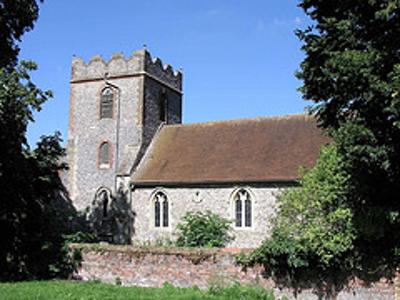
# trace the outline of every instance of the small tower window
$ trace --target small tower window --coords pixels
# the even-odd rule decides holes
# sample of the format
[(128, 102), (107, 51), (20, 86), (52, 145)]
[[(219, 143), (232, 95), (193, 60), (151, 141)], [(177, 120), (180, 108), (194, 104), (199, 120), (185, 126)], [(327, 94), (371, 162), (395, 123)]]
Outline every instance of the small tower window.
[(235, 226), (238, 227), (251, 227), (252, 225), (252, 200), (248, 191), (241, 189), (235, 194), (233, 199), (234, 203), (235, 215)]
[(167, 120), (167, 113), (168, 101), (167, 96), (165, 92), (164, 92), (160, 94), (159, 103), (159, 120), (163, 122), (166, 122)]
[(108, 88), (104, 89), (101, 95), (100, 112), (100, 119), (107, 118), (112, 118), (113, 116), (113, 108), (114, 96), (113, 92), (111, 88)]
[(110, 166), (110, 144), (107, 142), (105, 142), (101, 144), (99, 148), (99, 167), (102, 168), (109, 168)]
[(167, 197), (164, 193), (160, 192), (159, 192), (155, 195), (154, 200), (154, 226), (158, 228), (161, 227), (168, 227), (169, 225), (169, 205)]

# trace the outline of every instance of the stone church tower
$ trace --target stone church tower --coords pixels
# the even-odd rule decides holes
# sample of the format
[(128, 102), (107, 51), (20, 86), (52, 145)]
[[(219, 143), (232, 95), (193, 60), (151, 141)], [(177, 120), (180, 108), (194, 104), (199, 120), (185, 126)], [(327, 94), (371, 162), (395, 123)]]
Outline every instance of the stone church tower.
[(82, 210), (88, 208), (97, 201), (103, 201), (105, 215), (107, 209), (107, 205), (121, 186), (127, 188), (129, 183), (129, 175), (133, 172), (146, 150), (153, 137), (162, 124), (174, 124), (181, 123), (182, 107), (182, 72), (176, 72), (168, 65), (164, 66), (158, 58), (152, 59), (149, 53), (144, 49), (134, 52), (130, 58), (125, 58), (120, 54), (114, 54), (107, 63), (99, 56), (95, 56), (86, 64), (82, 59), (74, 58), (72, 62), (72, 77), (70, 83), (70, 111), (67, 149), (69, 169), (66, 182), (70, 197), (77, 209)]

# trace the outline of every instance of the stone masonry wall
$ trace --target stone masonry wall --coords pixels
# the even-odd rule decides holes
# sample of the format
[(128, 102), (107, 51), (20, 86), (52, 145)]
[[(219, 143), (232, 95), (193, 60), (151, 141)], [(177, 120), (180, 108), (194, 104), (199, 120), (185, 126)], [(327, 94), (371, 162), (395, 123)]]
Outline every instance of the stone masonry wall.
[[(139, 146), (141, 137), (139, 129), (137, 125), (134, 121), (137, 117), (138, 111), (137, 107), (140, 96), (138, 87), (139, 85), (139, 78), (121, 78), (117, 79), (113, 79), (112, 83), (120, 88), (120, 91), (115, 90), (114, 117), (109, 119), (99, 119), (99, 102), (101, 90), (107, 86), (103, 81), (85, 82), (77, 83), (71, 85), (71, 91), (74, 109), (72, 118), (74, 127), (69, 133), (69, 143), (74, 143), (74, 160), (69, 156), (69, 164), (71, 168), (71, 174), (69, 190), (72, 199), (77, 208), (81, 210), (90, 205), (98, 189), (103, 186), (113, 190), (116, 171), (117, 157), (121, 161), (125, 146)], [(111, 150), (111, 163), (109, 168), (99, 168), (98, 161), (98, 150), (101, 143), (106, 141), (109, 142)], [(119, 122), (119, 131), (116, 129)]]
[[(194, 249), (172, 248), (137, 248), (129, 246), (93, 245), (71, 245), (72, 249), (81, 248), (83, 258), (81, 266), (76, 272), (75, 277), (84, 280), (99, 280), (103, 282), (112, 283), (119, 281), (124, 285), (133, 285), (147, 287), (161, 287), (166, 282), (178, 287), (186, 287), (197, 286), (201, 288), (206, 288), (211, 284), (230, 284), (235, 283), (260, 285), (266, 288), (274, 290), (276, 296), (286, 295), (290, 299), (310, 300), (319, 299), (311, 290), (304, 290), (295, 299), (291, 289), (278, 289), (273, 281), (262, 277), (263, 268), (259, 266), (245, 269), (235, 263), (235, 257), (238, 253), (238, 249)], [(352, 283), (338, 295), (338, 300), (395, 300), (394, 284), (384, 280), (366, 287), (361, 281), (357, 280)]]
[[(117, 174), (126, 176), (130, 174), (135, 164), (139, 160), (149, 144), (160, 123), (157, 103), (160, 90), (164, 90), (170, 99), (168, 124), (181, 123), (181, 99), (182, 75), (179, 71), (174, 72), (170, 65), (163, 65), (160, 59), (151, 57), (147, 50), (143, 49), (133, 53), (131, 57), (126, 58), (120, 53), (114, 54), (110, 60), (106, 61), (100, 56), (95, 56), (87, 64), (81, 59), (75, 57), (72, 62), (69, 129), (68, 133), (67, 160), (70, 168), (66, 177), (65, 182), (71, 199), (78, 210), (83, 210), (91, 206), (97, 192), (101, 188), (106, 188), (115, 196)], [(112, 88), (114, 93), (113, 118), (100, 119), (100, 98), (102, 90), (107, 86)], [(109, 168), (100, 168), (98, 164), (99, 152), (99, 146), (104, 142), (108, 142), (111, 150), (111, 162)]]
[[(175, 230), (176, 226), (181, 220), (185, 213), (189, 211), (201, 211), (210, 210), (229, 220), (234, 220), (234, 207), (233, 196), (240, 188), (244, 188), (249, 191), (252, 202), (252, 227), (248, 228), (236, 228), (232, 226), (232, 234), (235, 238), (227, 247), (251, 248), (257, 246), (270, 234), (271, 226), (270, 218), (274, 215), (276, 196), (280, 193), (283, 186), (271, 186), (249, 185), (247, 186), (222, 186), (190, 187), (169, 187), (137, 188), (132, 191), (131, 199), (132, 203), (132, 211), (136, 217), (134, 223), (134, 232), (132, 240), (134, 244), (153, 244), (158, 241), (172, 240), (175, 239)], [(154, 196), (158, 191), (162, 191), (167, 197), (169, 202), (169, 227), (166, 228), (154, 226)]]

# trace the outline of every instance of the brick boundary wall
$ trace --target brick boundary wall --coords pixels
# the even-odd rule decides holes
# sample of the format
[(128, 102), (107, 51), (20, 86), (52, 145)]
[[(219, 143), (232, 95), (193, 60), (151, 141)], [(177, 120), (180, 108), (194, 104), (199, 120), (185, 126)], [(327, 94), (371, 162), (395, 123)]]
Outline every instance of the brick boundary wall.
[[(261, 276), (264, 269), (260, 266), (244, 269), (235, 263), (235, 257), (239, 252), (250, 250), (225, 248), (221, 249), (204, 249), (139, 247), (102, 244), (71, 244), (69, 249), (80, 249), (82, 256), (81, 267), (75, 272), (74, 277), (83, 281), (94, 280), (99, 280), (106, 283), (113, 283), (120, 282), (124, 285), (132, 285), (146, 287), (161, 287), (165, 283), (169, 283), (177, 287), (186, 287), (197, 286), (201, 288), (206, 288), (212, 284), (227, 284), (237, 282), (243, 284), (256, 284), (273, 290), (278, 298), (284, 295), (290, 299), (299, 299), (310, 300), (319, 298), (309, 290), (305, 290), (295, 298), (290, 289), (280, 289), (275, 286), (274, 282)], [(359, 280), (355, 280), (345, 289), (341, 291), (337, 298), (339, 300), (373, 300), (394, 300), (400, 299), (398, 293), (399, 286), (395, 287), (395, 283), (382, 280), (367, 287)]]

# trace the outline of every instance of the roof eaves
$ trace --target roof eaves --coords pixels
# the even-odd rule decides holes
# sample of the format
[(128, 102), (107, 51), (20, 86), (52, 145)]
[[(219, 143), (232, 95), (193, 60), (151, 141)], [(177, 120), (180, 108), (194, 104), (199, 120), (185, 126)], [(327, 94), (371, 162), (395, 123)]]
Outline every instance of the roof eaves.
[(183, 181), (157, 181), (149, 180), (131, 181), (131, 184), (137, 187), (142, 187), (163, 186), (192, 186), (215, 185), (222, 185), (245, 184), (265, 184), (272, 185), (276, 184), (283, 185), (281, 184), (294, 185), (298, 185), (300, 179), (296, 178), (291, 178), (289, 179), (279, 179), (257, 180), (205, 180), (199, 181), (201, 180)]

